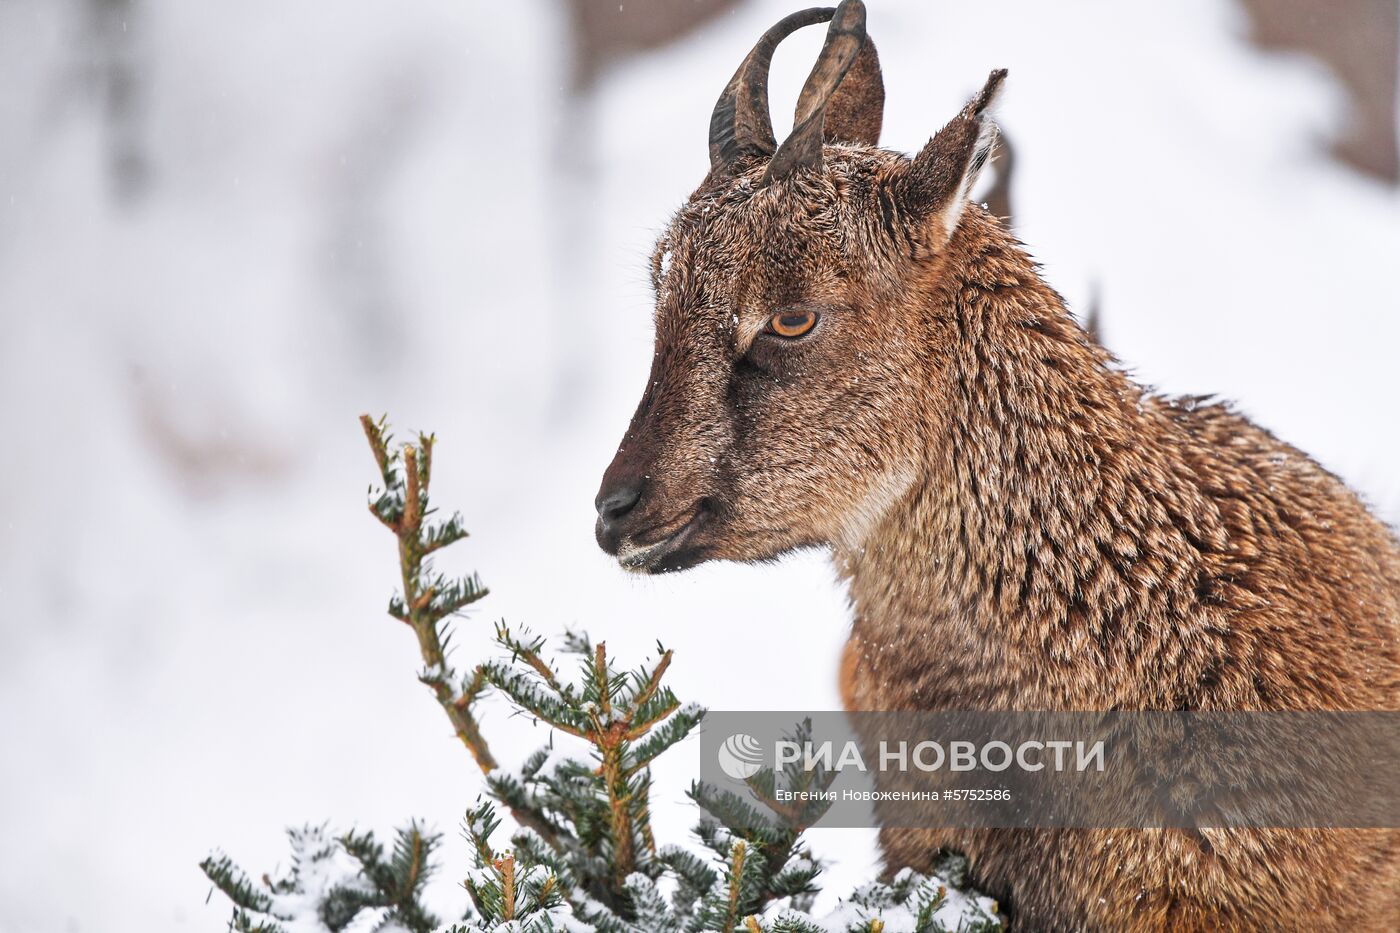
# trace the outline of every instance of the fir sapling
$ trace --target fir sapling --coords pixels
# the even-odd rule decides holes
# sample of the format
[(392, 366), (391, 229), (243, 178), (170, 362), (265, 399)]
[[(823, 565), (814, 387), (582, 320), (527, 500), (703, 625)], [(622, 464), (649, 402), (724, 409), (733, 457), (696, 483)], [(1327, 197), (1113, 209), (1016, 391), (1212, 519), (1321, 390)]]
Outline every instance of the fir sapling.
[[(482, 774), (485, 794), (467, 813), (462, 826), (474, 862), (461, 883), (471, 904), (459, 922), (443, 927), (421, 902), (439, 837), (410, 822), (388, 850), (370, 833), (331, 834), (324, 826), (290, 831), (291, 868), (281, 877), (252, 879), (223, 854), (210, 855), (200, 867), (234, 907), (227, 929), (244, 933), (323, 933), (365, 929), (417, 933), (923, 933), (1002, 930), (994, 901), (964, 890), (960, 862), (950, 857), (930, 876), (904, 871), (887, 883), (868, 883), (823, 917), (811, 914), (822, 867), (802, 835), (823, 813), (819, 799), (779, 802), (777, 789), (824, 789), (834, 776), (789, 765), (779, 775), (766, 768), (747, 780), (747, 795), (696, 783), (688, 793), (702, 813), (695, 832), (702, 849), (658, 844), (651, 827), (652, 761), (695, 731), (705, 713), (698, 705), (682, 703), (663, 681), (674, 655), (658, 643), (655, 658), (631, 670), (617, 666), (604, 645), (572, 632), (563, 638), (563, 654), (577, 670), (569, 677), (547, 658), (545, 639), (497, 623), (494, 639), (501, 656), (460, 671), (452, 664), (450, 621), (488, 592), (474, 575), (452, 579), (432, 569), (431, 555), (467, 536), (460, 515), (439, 520), (429, 503), (434, 437), (395, 447), (384, 420), (361, 420), (382, 480), (370, 493), (370, 512), (396, 536), (401, 592), (390, 600), (389, 614), (414, 632), (424, 665), (419, 674)], [(481, 730), (475, 707), (489, 690), (501, 694), (520, 712), (548, 724), (568, 751), (546, 746), (511, 770), (500, 765)], [(504, 815), (517, 827), (505, 847), (496, 844)]]

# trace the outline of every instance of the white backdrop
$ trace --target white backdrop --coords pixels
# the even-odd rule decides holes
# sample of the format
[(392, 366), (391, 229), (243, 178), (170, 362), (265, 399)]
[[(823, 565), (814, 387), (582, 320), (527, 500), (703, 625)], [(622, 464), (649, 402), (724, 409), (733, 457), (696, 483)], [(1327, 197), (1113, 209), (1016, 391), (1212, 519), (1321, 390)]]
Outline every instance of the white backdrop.
[[(214, 845), (257, 873), (286, 858), (282, 827), (315, 820), (384, 830), (420, 815), (449, 835), (433, 904), (455, 916), (467, 857), (456, 824), (480, 783), (422, 685), (412, 638), (382, 612), (395, 579), (391, 539), (362, 508), (373, 468), (354, 417), (387, 410), (399, 428), (437, 431), (436, 501), (461, 508), (474, 535), (447, 563), (479, 570), (495, 594), (461, 625), (459, 652), (480, 653), (498, 616), (548, 634), (583, 626), (622, 659), (640, 659), (659, 638), (678, 652), (671, 679), (679, 695), (718, 708), (836, 708), (835, 671), (848, 613), (823, 555), (802, 555), (775, 567), (714, 566), (656, 581), (624, 576), (593, 545), (591, 500), (646, 377), (651, 343), (646, 261), (655, 232), (705, 172), (708, 109), (742, 54), (792, 2), (750, 2), (678, 45), (614, 68), (584, 101), (566, 95), (565, 20), (554, 3), (149, 0), (134, 7), (125, 35), (143, 87), (135, 138), (147, 171), (135, 194), (116, 197), (111, 180), (112, 127), (90, 77), (98, 59), (83, 4), (10, 0), (0, 6), (0, 622), (0, 923), (2, 933), (129, 933), (220, 929), (228, 911), (196, 867)], [(1016, 143), (1018, 231), (1074, 306), (1099, 288), (1107, 343), (1145, 379), (1173, 392), (1217, 391), (1357, 485), (1393, 520), (1400, 515), (1394, 350), (1400, 345), (1400, 199), (1323, 156), (1321, 141), (1342, 117), (1338, 90), (1316, 63), (1251, 51), (1231, 4), (1191, 0), (1164, 12), (1137, 4), (959, 4), (872, 0), (871, 22), (889, 86), (885, 144), (911, 152), (998, 66), (1011, 68), (1000, 119)], [(680, 840), (695, 817), (682, 792), (694, 770), (692, 742), (658, 768), (657, 834)], [(833, 896), (872, 873), (873, 832), (818, 833)], [(779, 134), (821, 36), (810, 29), (778, 53), (773, 94)], [(516, 760), (545, 736), (494, 705), (485, 724), (505, 759)]]

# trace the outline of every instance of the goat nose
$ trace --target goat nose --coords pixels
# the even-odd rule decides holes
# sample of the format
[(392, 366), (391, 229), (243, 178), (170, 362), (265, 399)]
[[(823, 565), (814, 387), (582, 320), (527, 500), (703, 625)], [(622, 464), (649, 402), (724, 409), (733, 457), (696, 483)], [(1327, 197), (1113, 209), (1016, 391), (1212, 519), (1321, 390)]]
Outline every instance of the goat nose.
[(618, 520), (630, 512), (641, 498), (641, 482), (625, 482), (615, 487), (601, 492), (595, 501), (595, 506), (600, 517), (605, 523)]

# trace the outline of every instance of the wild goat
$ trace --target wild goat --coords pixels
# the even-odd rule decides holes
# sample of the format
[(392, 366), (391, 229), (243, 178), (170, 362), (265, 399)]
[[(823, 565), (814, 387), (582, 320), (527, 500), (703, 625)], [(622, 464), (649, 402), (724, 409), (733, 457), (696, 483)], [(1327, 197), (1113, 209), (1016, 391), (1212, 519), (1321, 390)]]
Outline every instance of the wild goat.
[[(884, 97), (879, 65), (858, 0), (790, 15), (765, 33), (725, 87), (710, 120), (710, 172), (661, 236), (651, 265), (656, 295), (656, 349), (648, 385), (598, 496), (597, 541), (628, 570), (660, 574), (715, 559), (760, 562), (803, 547), (830, 547), (856, 616), (840, 677), (849, 710), (1396, 710), (1400, 694), (1400, 544), (1344, 484), (1304, 455), (1219, 403), (1156, 397), (1133, 383), (1076, 323), (1016, 239), (968, 196), (996, 140), (988, 111), (1004, 80), (1003, 70), (912, 159), (877, 147)], [(880, 839), (888, 866), (926, 866), (941, 845), (967, 853), (977, 883), (1001, 900), (1022, 930), (1374, 929), (1400, 924), (1400, 834), (1386, 830), (884, 830)], [(768, 114), (767, 72), (775, 46), (796, 28), (831, 20), (826, 44), (799, 98), (794, 131), (778, 146)]]

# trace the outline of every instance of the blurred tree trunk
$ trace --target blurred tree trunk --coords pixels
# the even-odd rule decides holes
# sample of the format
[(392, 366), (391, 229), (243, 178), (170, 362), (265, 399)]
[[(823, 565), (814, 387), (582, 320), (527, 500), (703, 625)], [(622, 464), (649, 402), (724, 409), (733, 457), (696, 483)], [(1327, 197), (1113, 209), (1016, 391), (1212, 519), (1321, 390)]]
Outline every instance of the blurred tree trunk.
[(1261, 48), (1304, 52), (1324, 62), (1345, 87), (1351, 107), (1346, 127), (1332, 145), (1335, 156), (1356, 169), (1395, 185), (1400, 179), (1400, 156), (1397, 152), (1397, 47), (1400, 42), (1400, 2), (1393, 0), (1241, 0), (1251, 20), (1253, 42)]
[(635, 54), (667, 45), (685, 36), (720, 14), (738, 6), (739, 0), (565, 0), (569, 9), (574, 46), (573, 85), (576, 91), (588, 88), (609, 63)]
[[(678, 42), (721, 14), (737, 7), (742, 0), (564, 0), (571, 47), (568, 88), (555, 132), (551, 200), (555, 207), (552, 226), (551, 268), (555, 327), (559, 348), (554, 366), (553, 416), (563, 422), (587, 405), (591, 381), (586, 375), (598, 353), (592, 322), (577, 313), (578, 294), (592, 285), (592, 259), (587, 254), (587, 244), (595, 242), (600, 208), (597, 191), (598, 170), (594, 152), (597, 133), (597, 83), (601, 73), (631, 57)], [(696, 124), (696, 146), (704, 146), (703, 125)], [(716, 75), (716, 97), (724, 79)]]
[(107, 170), (111, 194), (118, 203), (128, 204), (139, 199), (149, 179), (149, 165), (143, 144), (141, 128), (141, 87), (133, 19), (137, 0), (84, 0), (88, 13), (88, 26), (92, 49), (91, 80), (102, 111), (106, 134)]

